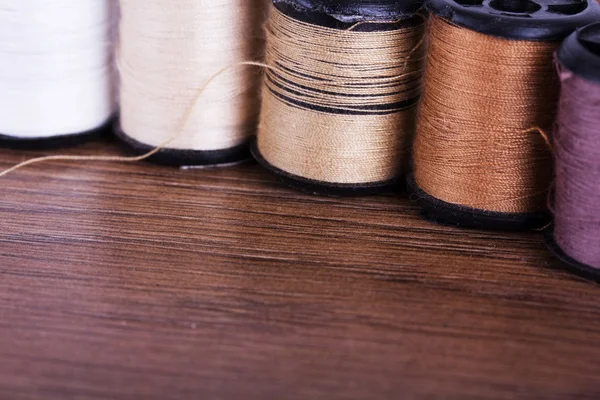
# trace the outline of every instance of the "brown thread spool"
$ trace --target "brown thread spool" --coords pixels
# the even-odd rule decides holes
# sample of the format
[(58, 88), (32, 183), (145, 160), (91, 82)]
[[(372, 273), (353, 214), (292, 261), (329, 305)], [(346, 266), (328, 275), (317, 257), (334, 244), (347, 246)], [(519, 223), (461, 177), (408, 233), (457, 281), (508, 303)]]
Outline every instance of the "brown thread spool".
[(316, 4), (311, 8), (276, 0), (267, 27), (267, 64), (278, 69), (266, 71), (262, 109), (257, 140), (252, 152), (259, 162), (291, 186), (314, 193), (333, 195), (367, 193), (379, 190), (396, 181), (400, 175), (414, 132), (416, 104), (420, 96), (423, 71), (425, 16), (416, 14), (418, 2), (404, 4), (405, 8), (398, 11), (398, 2), (388, 2), (394, 12), (369, 15), (363, 11), (379, 7), (357, 2), (346, 2), (362, 9), (364, 15), (358, 19), (346, 19), (337, 14), (335, 19)]
[(465, 227), (516, 230), (538, 228), (547, 224), (549, 217), (546, 207), (546, 200), (552, 177), (552, 161), (547, 134), (552, 130), (559, 87), (551, 58), (559, 42), (576, 28), (597, 19), (597, 6), (587, 1), (559, 3), (547, 0), (525, 1), (494, 0), (487, 2), (476, 0), (431, 0), (427, 5), (432, 14), (426, 84), (414, 149), (414, 176), (409, 177), (409, 183), (421, 206), (424, 216), (435, 221)]

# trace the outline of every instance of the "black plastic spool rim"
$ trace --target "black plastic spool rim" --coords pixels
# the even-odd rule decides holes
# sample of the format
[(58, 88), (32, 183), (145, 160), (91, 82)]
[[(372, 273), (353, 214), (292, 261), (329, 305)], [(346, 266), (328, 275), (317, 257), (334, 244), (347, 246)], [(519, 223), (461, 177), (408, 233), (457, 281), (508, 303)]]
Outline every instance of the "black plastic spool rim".
[[(561, 46), (557, 54), (559, 63), (576, 75), (586, 80), (600, 84), (600, 23), (596, 23), (579, 29), (567, 38)], [(558, 258), (567, 269), (576, 274), (590, 280), (600, 283), (600, 269), (589, 266), (574, 259), (563, 250), (556, 241), (553, 228), (546, 231), (546, 243), (551, 252)]]
[[(251, 156), (248, 141), (238, 146), (229, 149), (210, 151), (188, 150), (172, 149), (166, 148), (159, 151), (145, 160), (160, 165), (175, 167), (190, 166), (188, 167), (201, 166), (227, 166), (251, 160)], [(121, 128), (119, 123), (115, 123), (114, 130), (116, 135), (134, 154), (138, 156), (146, 154), (154, 150), (156, 146), (147, 145), (136, 140), (127, 135)]]
[[(249, 148), (250, 138), (244, 143), (232, 148), (210, 151), (180, 149), (176, 149), (167, 147), (163, 148), (145, 160), (160, 165), (176, 167), (227, 166), (234, 164), (243, 162), (251, 159)], [(113, 130), (115, 134), (126, 147), (136, 156), (140, 156), (148, 153), (157, 148), (155, 147), (138, 141), (128, 135), (121, 127), (120, 123), (116, 122)]]
[(567, 38), (560, 47), (557, 56), (561, 65), (565, 67), (576, 75), (589, 81), (600, 84), (600, 22), (599, 22), (579, 29)]
[(251, 143), (251, 152), (255, 160), (263, 167), (275, 176), (282, 183), (293, 189), (309, 194), (330, 197), (343, 197), (371, 195), (389, 191), (393, 188), (402, 183), (400, 178), (387, 181), (362, 184), (344, 184), (323, 182), (306, 178), (291, 174), (272, 165), (263, 157), (258, 149), (256, 139)]
[[(273, 6), (286, 15), (300, 21), (335, 29), (346, 30), (356, 25), (355, 31), (369, 32), (391, 30), (406, 26), (415, 26), (423, 22), (424, 15), (417, 15), (423, 8), (423, 0), (408, 0), (404, 1), (390, 0), (273, 0)], [(344, 184), (318, 181), (291, 174), (276, 167), (268, 162), (261, 154), (255, 139), (251, 146), (252, 155), (261, 165), (272, 173), (283, 183), (290, 187), (310, 194), (326, 196), (355, 196), (370, 195), (388, 191), (393, 187), (403, 184), (403, 178), (397, 178), (387, 181), (362, 184)], [(416, 104), (417, 98), (406, 105)], [(363, 24), (355, 25), (363, 21), (368, 21)]]
[(509, 231), (518, 231), (531, 230), (541, 228), (549, 224), (551, 220), (551, 214), (546, 211), (524, 214), (514, 214), (480, 210), (448, 203), (429, 195), (418, 186), (412, 174), (407, 177), (407, 184), (408, 190), (411, 195), (411, 200), (415, 201), (421, 208), (421, 216), (428, 221), (461, 228), (480, 229), (489, 229)]
[(562, 41), (578, 28), (598, 21), (600, 17), (600, 7), (595, 0), (426, 0), (426, 7), (430, 12), (455, 24), (483, 34), (507, 39), (533, 41)]
[[(600, 8), (595, 0), (426, 0), (426, 7), (433, 14), (459, 26), (487, 35), (512, 40), (541, 41), (560, 41), (579, 27), (598, 20), (600, 16)], [(417, 203), (421, 206), (424, 218), (440, 223), (465, 228), (472, 228), (517, 231), (529, 230), (542, 228), (552, 221), (550, 212), (544, 211), (529, 213), (505, 213), (482, 210), (444, 202), (429, 195), (418, 186), (413, 175), (408, 175), (408, 186)]]
[(0, 147), (18, 150), (51, 150), (60, 148), (78, 146), (101, 138), (110, 136), (113, 119), (110, 119), (108, 122), (94, 129), (83, 132), (68, 134), (64, 134), (35, 138), (20, 138), (9, 135), (0, 134)]
[(574, 274), (595, 282), (600, 283), (600, 270), (582, 263), (576, 260), (563, 251), (556, 241), (554, 234), (554, 229), (548, 229), (545, 234), (545, 239), (547, 247), (556, 258), (561, 261), (564, 268)]
[(388, 22), (384, 24), (366, 24), (358, 26), (355, 30), (361, 31), (361, 29), (376, 30), (395, 29), (389, 22), (399, 20), (408, 20), (423, 8), (423, 0), (294, 0), (273, 0), (273, 5), (284, 14), (301, 21), (337, 29), (347, 29), (359, 22), (366, 21), (377, 21)]

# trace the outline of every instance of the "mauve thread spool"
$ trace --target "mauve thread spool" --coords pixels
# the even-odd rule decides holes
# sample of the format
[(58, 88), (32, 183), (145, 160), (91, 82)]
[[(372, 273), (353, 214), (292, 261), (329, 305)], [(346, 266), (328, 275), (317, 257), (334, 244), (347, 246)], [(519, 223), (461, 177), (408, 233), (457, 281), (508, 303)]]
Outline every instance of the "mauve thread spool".
[[(268, 93), (263, 93), (263, 112), (257, 140), (252, 147), (253, 154), (260, 164), (276, 175), (281, 181), (294, 188), (314, 194), (335, 196), (342, 195), (359, 195), (375, 193), (398, 181), (398, 177), (391, 179), (370, 179), (350, 173), (346, 179), (335, 180), (333, 170), (337, 171), (343, 168), (341, 161), (332, 159), (328, 162), (320, 162), (328, 157), (326, 152), (321, 150), (332, 145), (325, 139), (321, 142), (307, 137), (312, 133), (289, 130), (286, 134), (293, 136), (307, 146), (300, 151), (296, 149), (280, 150), (278, 157), (272, 157), (273, 152), (266, 152), (263, 146), (267, 141), (267, 134), (263, 132), (266, 111), (265, 98)], [(347, 0), (273, 0), (274, 8), (291, 19), (314, 26), (343, 31), (366, 32), (385, 32), (409, 27), (423, 29), (426, 15), (418, 12), (422, 9), (422, 0), (399, 1), (395, 0), (367, 1)], [(352, 118), (352, 113), (345, 113), (351, 106), (342, 105), (334, 112), (332, 108), (324, 107), (320, 109), (311, 104), (298, 106), (310, 111), (316, 110), (323, 115), (348, 115), (346, 130), (351, 131), (356, 124)], [(314, 163), (306, 169), (320, 170), (330, 179), (320, 179), (309, 173), (299, 172), (283, 161), (290, 152), (294, 153), (296, 165)], [(424, 40), (417, 39), (410, 49), (416, 49), (407, 59), (407, 63), (416, 60), (420, 65), (420, 73), (422, 78), (422, 58), (418, 53), (424, 49)], [(415, 110), (421, 91), (421, 80), (419, 76), (418, 91), (406, 106), (410, 110)], [(316, 83), (310, 89), (300, 84), (294, 88), (309, 91), (310, 95), (318, 96), (319, 91), (327, 91), (326, 87), (320, 89)], [(409, 137), (407, 150), (414, 133), (398, 132), (398, 142), (402, 141), (402, 135)], [(333, 87), (336, 83), (332, 72), (326, 71)], [(268, 71), (266, 80), (269, 84), (270, 75), (277, 75), (278, 71)], [(271, 82), (272, 87), (266, 86), (264, 92), (269, 91), (279, 84)], [(284, 113), (288, 115), (297, 111), (289, 109)], [(336, 134), (346, 137), (340, 128)], [(342, 144), (348, 144), (350, 139), (342, 139)], [(350, 83), (357, 86), (357, 80), (353, 78)], [(373, 106), (391, 106), (387, 104), (378, 104)], [(394, 174), (400, 174), (400, 167)], [(280, 138), (280, 145), (285, 140)], [(341, 138), (336, 137), (337, 144)], [(410, 119), (414, 122), (414, 114)], [(369, 134), (376, 135), (372, 130)], [(373, 117), (373, 113), (366, 118)], [(352, 152), (348, 145), (348, 152)]]
[(554, 139), (554, 150), (556, 162), (556, 178), (554, 204), (555, 223), (553, 231), (549, 230), (547, 238), (550, 249), (572, 270), (587, 277), (600, 281), (600, 22), (578, 30), (564, 41), (557, 54), (558, 64), (562, 85), (557, 126)]
[[(598, 20), (598, 7), (595, 0), (565, 1), (547, 0), (428, 0), (426, 5), (436, 23), (455, 34), (466, 35), (486, 45), (480, 49), (488, 55), (505, 54), (512, 58), (510, 62), (527, 61), (526, 77), (532, 81), (526, 97), (516, 94), (511, 101), (511, 91), (502, 91), (502, 103), (495, 97), (486, 98), (491, 107), (476, 113), (478, 120), (467, 120), (463, 111), (480, 107), (473, 101), (488, 93), (487, 81), (518, 88), (525, 87), (512, 78), (522, 71), (515, 64), (503, 66), (501, 58), (497, 65), (484, 64), (489, 58), (482, 58), (479, 66), (458, 77), (454, 72), (458, 68), (441, 63), (449, 55), (441, 50), (433, 57), (434, 47), (447, 46), (445, 38), (431, 36), (426, 86), (415, 146), (414, 173), (408, 180), (413, 195), (422, 209), (422, 215), (429, 220), (460, 227), (506, 230), (523, 230), (541, 228), (550, 221), (545, 192), (551, 185), (551, 153), (544, 141), (539, 128), (550, 134), (553, 120), (554, 98), (558, 99), (559, 81), (553, 76), (552, 55), (562, 40), (577, 28)], [(442, 113), (435, 94), (452, 92), (455, 99), (462, 95), (470, 100), (448, 109), (456, 113), (456, 119), (451, 122), (457, 128), (447, 128), (449, 122), (439, 117)], [(472, 86), (459, 86), (470, 78), (488, 74), (474, 83), (480, 86), (471, 92)], [(432, 62), (436, 67), (436, 87), (433, 91)], [(508, 189), (496, 190), (497, 183), (502, 188), (513, 188), (523, 193), (523, 197)], [(515, 111), (504, 114), (498, 104)], [(521, 142), (532, 145), (519, 145), (518, 152), (509, 149)], [(543, 96), (535, 95), (542, 89), (548, 94)], [(422, 151), (429, 148), (435, 148), (436, 153)], [(469, 156), (469, 162), (458, 156)], [(531, 52), (535, 47), (537, 59)], [(428, 127), (426, 136), (422, 125)], [(425, 120), (424, 109), (429, 110)]]
[(116, 30), (117, 10), (116, 0), (96, 0), (92, 1), (66, 0), (48, 1), (30, 0), (26, 1), (3, 1), (0, 13), (0, 54), (3, 64), (0, 73), (0, 146), (18, 149), (49, 149), (80, 144), (110, 133), (110, 124), (116, 111), (113, 48)]

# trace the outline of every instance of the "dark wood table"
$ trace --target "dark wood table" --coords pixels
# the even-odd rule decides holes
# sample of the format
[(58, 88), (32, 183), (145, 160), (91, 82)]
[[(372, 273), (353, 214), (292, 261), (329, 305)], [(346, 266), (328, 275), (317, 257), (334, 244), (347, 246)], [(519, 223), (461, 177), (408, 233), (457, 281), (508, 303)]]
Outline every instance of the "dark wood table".
[[(256, 165), (248, 164), (227, 169), (181, 170), (147, 164), (86, 163), (79, 165), (63, 161), (31, 166), (0, 179), (0, 399), (600, 399), (600, 287), (564, 272), (545, 248), (541, 233), (516, 234), (459, 230), (422, 221), (411, 201), (394, 193), (368, 198), (321, 198), (290, 191)], [(72, 154), (121, 153), (116, 145), (108, 141), (69, 150)], [(0, 168), (44, 153), (0, 150)]]

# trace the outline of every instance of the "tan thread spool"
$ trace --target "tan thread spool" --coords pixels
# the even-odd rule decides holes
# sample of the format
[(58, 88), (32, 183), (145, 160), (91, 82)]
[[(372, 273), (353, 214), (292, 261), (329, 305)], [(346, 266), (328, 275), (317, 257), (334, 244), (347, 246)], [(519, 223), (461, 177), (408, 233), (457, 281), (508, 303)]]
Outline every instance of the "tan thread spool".
[(262, 111), (257, 140), (258, 153), (271, 167), (299, 179), (328, 184), (353, 186), (379, 184), (391, 181), (400, 176), (415, 128), (416, 102), (420, 96), (423, 71), (425, 18), (421, 16), (413, 19), (411, 24), (384, 31), (360, 32), (353, 29), (344, 30), (315, 25), (297, 20), (274, 8), (267, 24), (267, 40), (266, 63), (279, 69), (267, 70), (263, 92)]
[(454, 25), (440, 17), (433, 16), (431, 22), (428, 73), (414, 150), (415, 179), (420, 188), (433, 197), (448, 203), (476, 209), (502, 213), (532, 213), (546, 210), (546, 201), (552, 175), (552, 159), (544, 132), (550, 132), (554, 121), (558, 90), (558, 83), (552, 60), (558, 42), (538, 42), (497, 38)]

